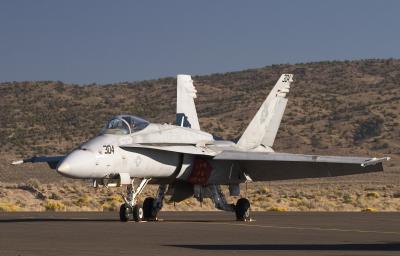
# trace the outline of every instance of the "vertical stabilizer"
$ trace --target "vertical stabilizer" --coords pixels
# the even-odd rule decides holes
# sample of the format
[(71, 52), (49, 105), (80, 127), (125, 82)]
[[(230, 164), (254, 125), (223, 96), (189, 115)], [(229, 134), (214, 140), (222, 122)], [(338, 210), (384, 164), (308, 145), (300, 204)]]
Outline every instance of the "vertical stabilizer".
[(200, 130), (200, 128), (194, 101), (197, 92), (193, 84), (193, 80), (192, 80), (190, 75), (177, 75), (177, 103), (176, 120), (176, 124), (183, 127), (189, 127), (193, 129)]
[(278, 81), (252, 120), (239, 140), (237, 146), (241, 148), (248, 149), (256, 148), (260, 145), (267, 147), (272, 147), (273, 144), (280, 125), (281, 120), (285, 110), (287, 102), (287, 94), (289, 91), (293, 76), (292, 74), (282, 74)]

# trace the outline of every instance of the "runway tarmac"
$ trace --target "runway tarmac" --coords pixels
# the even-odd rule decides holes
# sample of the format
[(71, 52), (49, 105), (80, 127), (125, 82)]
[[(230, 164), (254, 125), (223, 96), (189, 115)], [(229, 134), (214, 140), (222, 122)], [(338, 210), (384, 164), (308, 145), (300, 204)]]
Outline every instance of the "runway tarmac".
[(119, 222), (117, 213), (0, 213), (0, 255), (127, 255), (266, 255), (400, 255), (400, 213), (285, 213), (263, 212), (253, 213), (255, 221), (245, 223), (233, 221), (233, 214), (221, 212), (164, 212), (160, 214), (161, 221), (136, 223), (135, 222), (123, 223)]

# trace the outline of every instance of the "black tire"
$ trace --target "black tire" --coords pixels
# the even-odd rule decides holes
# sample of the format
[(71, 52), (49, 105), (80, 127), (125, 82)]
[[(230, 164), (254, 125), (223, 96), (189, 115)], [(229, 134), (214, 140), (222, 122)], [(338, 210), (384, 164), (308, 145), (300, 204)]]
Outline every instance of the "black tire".
[(148, 197), (144, 200), (143, 205), (143, 219), (146, 220), (153, 220), (157, 217), (155, 216), (153, 216), (153, 205), (155, 200), (156, 199), (152, 197)]
[(125, 204), (122, 204), (120, 207), (119, 215), (120, 217), (120, 221), (123, 222), (127, 222), (130, 218), (131, 213), (130, 208), (130, 207)]
[(136, 205), (132, 208), (132, 212), (133, 220), (136, 222), (140, 222), (143, 218), (143, 210), (142, 205), (138, 204)]
[(250, 220), (250, 203), (248, 199), (244, 198), (239, 198), (235, 207), (236, 219), (239, 221), (245, 221)]

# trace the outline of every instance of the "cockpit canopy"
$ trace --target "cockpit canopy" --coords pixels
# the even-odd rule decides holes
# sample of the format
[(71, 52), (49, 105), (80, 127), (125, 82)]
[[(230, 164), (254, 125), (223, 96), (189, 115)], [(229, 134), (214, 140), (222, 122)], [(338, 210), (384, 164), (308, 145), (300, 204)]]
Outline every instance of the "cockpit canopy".
[(139, 131), (143, 129), (149, 125), (149, 122), (145, 120), (135, 116), (127, 115), (120, 115), (112, 118), (106, 125), (102, 132), (102, 133), (107, 134), (117, 134), (124, 135), (133, 133)]

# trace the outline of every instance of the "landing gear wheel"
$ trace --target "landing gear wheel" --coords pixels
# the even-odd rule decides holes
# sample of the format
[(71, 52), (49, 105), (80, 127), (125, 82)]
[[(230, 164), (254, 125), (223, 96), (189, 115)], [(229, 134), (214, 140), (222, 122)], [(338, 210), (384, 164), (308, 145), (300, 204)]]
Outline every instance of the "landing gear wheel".
[(125, 204), (122, 204), (120, 207), (119, 215), (120, 217), (120, 221), (122, 222), (126, 222), (130, 219), (131, 215), (131, 210), (129, 206)]
[(132, 211), (133, 220), (136, 222), (138, 222), (142, 220), (143, 218), (143, 209), (141, 205), (140, 204), (136, 204), (138, 205), (133, 206)]
[(143, 205), (143, 219), (149, 221), (155, 220), (156, 218), (155, 214), (153, 207), (155, 199), (156, 198), (151, 197), (148, 197), (144, 200)]
[(239, 198), (235, 207), (236, 219), (239, 221), (246, 221), (250, 220), (250, 203), (248, 199), (244, 198)]

